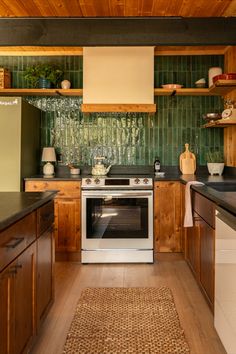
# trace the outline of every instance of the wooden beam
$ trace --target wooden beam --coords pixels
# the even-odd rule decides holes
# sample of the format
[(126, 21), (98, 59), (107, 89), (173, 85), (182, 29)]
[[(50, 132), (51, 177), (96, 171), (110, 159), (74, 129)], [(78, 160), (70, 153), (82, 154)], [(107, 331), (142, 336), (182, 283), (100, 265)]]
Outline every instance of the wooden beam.
[(232, 45), (236, 44), (236, 18), (224, 18), (220, 17), (214, 18), (149, 17), (144, 17), (126, 18), (121, 18), (15, 18), (0, 18), (0, 46), (127, 46), (184, 45)]
[(81, 106), (81, 110), (83, 113), (104, 112), (135, 112), (152, 113), (156, 112), (156, 104), (82, 104)]

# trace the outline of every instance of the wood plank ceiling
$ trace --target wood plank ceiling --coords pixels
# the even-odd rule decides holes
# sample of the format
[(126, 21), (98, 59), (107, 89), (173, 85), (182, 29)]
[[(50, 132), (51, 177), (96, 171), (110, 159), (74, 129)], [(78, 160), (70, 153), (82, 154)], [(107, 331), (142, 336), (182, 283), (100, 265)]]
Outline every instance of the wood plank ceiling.
[(110, 17), (149, 16), (171, 16), (194, 17), (213, 17), (236, 16), (236, 0), (167, 0), (26, 0), (0, 0), (0, 17)]
[[(221, 17), (236, 16), (236, 0), (159, 0), (0, 0), (0, 18), (25, 17), (67, 17), (65, 18), (76, 17), (150, 17), (154, 16), (167, 17)], [(25, 50), (29, 53), (30, 48), (18, 47), (2, 47), (0, 52), (8, 53), (8, 52), (17, 54)], [(64, 48), (60, 47), (60, 53), (64, 50), (68, 53), (81, 55), (82, 51), (79, 47)], [(58, 48), (53, 47), (49, 48), (39, 47), (41, 48), (34, 48), (38, 53), (46, 50), (48, 54), (58, 52)]]

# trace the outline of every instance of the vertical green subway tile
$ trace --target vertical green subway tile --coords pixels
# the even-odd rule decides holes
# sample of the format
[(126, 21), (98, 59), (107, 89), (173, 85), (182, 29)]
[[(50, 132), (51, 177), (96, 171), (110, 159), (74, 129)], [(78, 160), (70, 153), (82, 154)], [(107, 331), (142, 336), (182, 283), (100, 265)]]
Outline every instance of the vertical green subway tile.
[[(85, 115), (80, 112), (81, 97), (31, 97), (26, 99), (44, 111), (41, 126), (41, 147), (52, 143), (63, 152), (63, 163), (74, 162), (84, 164), (91, 164), (94, 152), (99, 146), (112, 162), (122, 164), (152, 164), (155, 156), (159, 156), (163, 165), (178, 165), (178, 158), (184, 148), (184, 144), (188, 142), (197, 156), (197, 163), (206, 164), (205, 155), (208, 148), (223, 150), (223, 129), (202, 129), (204, 122), (202, 115), (209, 112), (222, 111), (223, 107), (223, 102), (221, 98), (212, 96), (178, 96), (174, 97), (156, 96), (157, 112), (153, 118), (145, 114), (107, 114), (101, 115), (95, 114)], [(155, 56), (154, 61), (155, 74), (154, 79), (156, 88), (167, 83), (177, 83), (182, 84), (186, 87), (194, 87), (197, 80), (203, 77), (208, 80), (208, 71), (211, 66), (219, 66), (223, 68), (224, 56), (207, 56)], [(23, 78), (25, 67), (40, 62), (54, 62), (62, 66), (65, 71), (65, 77), (71, 81), (72, 88), (83, 88), (83, 56), (60, 56), (44, 57), (32, 56), (12, 57), (2, 56), (0, 60), (0, 66), (9, 68), (12, 75), (12, 87), (24, 87), (25, 83)]]

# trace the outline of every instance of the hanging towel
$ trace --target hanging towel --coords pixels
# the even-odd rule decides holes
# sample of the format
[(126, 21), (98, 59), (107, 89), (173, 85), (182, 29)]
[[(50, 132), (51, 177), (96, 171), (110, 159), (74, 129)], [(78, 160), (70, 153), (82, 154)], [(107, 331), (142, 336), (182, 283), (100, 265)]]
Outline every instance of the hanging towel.
[(192, 227), (193, 225), (192, 207), (191, 202), (191, 193), (190, 191), (191, 185), (204, 185), (204, 183), (196, 181), (189, 181), (191, 182), (187, 182), (185, 190), (185, 212), (184, 223), (184, 227)]

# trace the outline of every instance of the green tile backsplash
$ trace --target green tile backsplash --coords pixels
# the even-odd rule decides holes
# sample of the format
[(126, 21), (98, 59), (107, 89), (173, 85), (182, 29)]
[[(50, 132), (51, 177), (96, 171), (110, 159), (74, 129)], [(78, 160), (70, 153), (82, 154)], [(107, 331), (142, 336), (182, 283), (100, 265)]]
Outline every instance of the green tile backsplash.
[[(82, 102), (82, 97), (36, 97), (27, 97), (28, 101), (43, 110), (41, 129), (41, 146), (55, 146), (61, 154), (63, 165), (70, 162), (83, 165), (91, 164), (94, 155), (101, 153), (108, 157), (111, 163), (126, 165), (152, 165), (155, 157), (159, 155), (162, 165), (178, 165), (179, 156), (183, 149), (186, 142), (190, 143), (190, 150), (196, 154), (198, 164), (202, 165), (206, 163), (205, 156), (207, 149), (216, 149), (223, 150), (223, 129), (217, 128), (206, 129), (201, 127), (204, 123), (202, 115), (208, 112), (215, 112), (222, 111), (223, 107), (222, 99), (217, 96), (156, 96), (157, 111), (155, 115), (140, 113), (121, 113), (85, 114), (81, 113), (80, 106)], [(159, 87), (163, 84), (170, 83), (178, 83), (188, 87), (194, 87), (195, 81), (204, 77), (207, 81), (208, 69), (212, 66), (223, 66), (223, 56), (156, 56), (155, 61), (155, 87)], [(8, 68), (12, 74), (12, 87), (22, 88), (27, 87), (22, 77), (26, 66), (33, 63), (45, 61), (61, 64), (65, 71), (65, 78), (70, 80), (73, 88), (82, 88), (82, 56), (23, 57), (2, 57), (0, 59), (0, 66)]]

